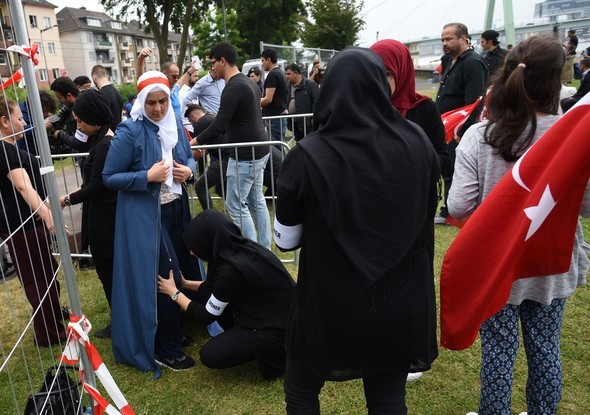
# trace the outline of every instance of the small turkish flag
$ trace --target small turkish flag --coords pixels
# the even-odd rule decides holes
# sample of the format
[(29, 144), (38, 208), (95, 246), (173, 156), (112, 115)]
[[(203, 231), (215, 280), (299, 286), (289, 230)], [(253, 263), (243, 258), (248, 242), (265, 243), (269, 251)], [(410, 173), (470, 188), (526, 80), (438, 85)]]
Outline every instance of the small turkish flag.
[(588, 94), (556, 123), (525, 153), (487, 196), (466, 223), (447, 252), (442, 265), (440, 286), (441, 306), (441, 345), (447, 349), (460, 350), (471, 346), (475, 340), (481, 323), (499, 311), (507, 302), (513, 281), (520, 278), (558, 274), (569, 271), (573, 247), (574, 236), (583, 198), (590, 176), (590, 141), (587, 127), (590, 123), (590, 94)]
[(460, 108), (445, 112), (441, 117), (445, 130), (446, 140), (447, 144), (451, 142), (457, 134), (459, 130), (465, 123), (474, 110), (477, 108), (482, 98), (483, 97), (479, 97), (475, 102)]

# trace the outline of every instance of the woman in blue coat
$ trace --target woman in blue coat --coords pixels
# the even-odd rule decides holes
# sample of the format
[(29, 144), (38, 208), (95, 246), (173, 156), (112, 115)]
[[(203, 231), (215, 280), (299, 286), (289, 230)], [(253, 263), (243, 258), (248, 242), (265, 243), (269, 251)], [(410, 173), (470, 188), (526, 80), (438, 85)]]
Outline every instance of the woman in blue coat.
[(160, 365), (176, 370), (187, 370), (195, 365), (194, 360), (185, 354), (182, 348), (180, 326), (180, 308), (168, 296), (157, 293), (157, 275), (168, 275), (171, 269), (178, 285), (181, 281), (180, 269), (189, 271), (190, 254), (182, 241), (182, 234), (190, 216), (184, 183), (193, 179), (196, 167), (182, 123), (170, 106), (170, 88), (166, 76), (156, 71), (148, 71), (138, 79), (138, 96), (130, 114), (131, 118), (119, 125), (111, 144), (103, 172), (103, 179), (106, 186), (119, 191), (117, 203), (112, 303), (112, 332), (113, 350), (116, 361), (130, 364), (143, 371), (154, 371), (157, 378), (160, 374)]

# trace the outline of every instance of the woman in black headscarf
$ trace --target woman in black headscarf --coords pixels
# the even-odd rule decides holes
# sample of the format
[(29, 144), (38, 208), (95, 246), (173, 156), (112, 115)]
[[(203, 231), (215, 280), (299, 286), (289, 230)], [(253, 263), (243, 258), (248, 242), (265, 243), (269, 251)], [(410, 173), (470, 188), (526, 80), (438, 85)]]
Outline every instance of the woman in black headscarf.
[[(88, 204), (89, 227), (88, 231), (90, 248), (98, 276), (103, 286), (105, 295), (110, 307), (111, 300), (113, 269), (114, 235), (116, 209), (117, 191), (105, 187), (102, 178), (102, 173), (108, 151), (113, 134), (109, 127), (112, 120), (112, 113), (109, 102), (105, 95), (96, 90), (89, 89), (79, 95), (72, 109), (74, 119), (77, 123), (77, 129), (76, 138), (89, 142), (89, 155), (85, 161), (82, 174), (86, 179), (81, 188), (60, 198), (62, 207), (83, 203)], [(94, 335), (99, 338), (111, 338), (110, 324), (103, 329), (96, 331)]]
[(298, 283), (286, 337), (287, 360), (285, 387), (288, 414), (319, 414), (318, 395), (326, 380), (363, 379), (369, 414), (406, 414), (405, 385), (407, 372), (428, 370), (437, 355), (434, 285), (428, 251), (428, 224), (432, 219), (436, 205), (436, 182), (440, 172), (435, 152), (422, 130), (411, 124), (391, 106), (383, 62), (377, 55), (367, 49), (349, 48), (338, 54), (329, 64), (323, 82), (314, 117), (318, 130), (304, 138), (286, 157), (278, 180), (275, 242), (282, 250), (301, 249)]
[(198, 292), (202, 302), (192, 301), (178, 290), (173, 278), (158, 278), (159, 291), (168, 295), (192, 316), (207, 324), (218, 321), (225, 331), (205, 344), (200, 351), (200, 360), (206, 366), (212, 368), (226, 368), (236, 366), (255, 359), (264, 378), (271, 380), (283, 375), (285, 367), (285, 352), (284, 345), (287, 317), (294, 291), (295, 283), (278, 258), (264, 247), (242, 236), (238, 227), (219, 211), (211, 209), (201, 213), (190, 222), (184, 235), (185, 242), (192, 254), (208, 262), (207, 281), (183, 281), (183, 288)]

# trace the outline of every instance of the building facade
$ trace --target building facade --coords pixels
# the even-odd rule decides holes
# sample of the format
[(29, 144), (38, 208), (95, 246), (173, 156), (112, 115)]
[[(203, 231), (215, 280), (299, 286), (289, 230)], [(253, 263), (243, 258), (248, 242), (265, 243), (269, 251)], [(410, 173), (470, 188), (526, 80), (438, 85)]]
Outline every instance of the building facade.
[(544, 0), (544, 1), (535, 5), (535, 9), (534, 18), (544, 20), (550, 23), (553, 23), (568, 20), (572, 20), (586, 18), (590, 18), (590, 0)]

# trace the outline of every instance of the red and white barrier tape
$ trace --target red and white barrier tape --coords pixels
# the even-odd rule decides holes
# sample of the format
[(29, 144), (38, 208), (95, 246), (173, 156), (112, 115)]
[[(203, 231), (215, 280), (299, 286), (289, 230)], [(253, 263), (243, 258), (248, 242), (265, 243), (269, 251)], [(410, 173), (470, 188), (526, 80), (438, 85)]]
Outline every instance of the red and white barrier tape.
[[(102, 415), (105, 411), (109, 415), (134, 415), (134, 411), (131, 408), (115, 382), (95, 347), (91, 343), (88, 334), (93, 327), (85, 316), (77, 316), (71, 315), (67, 329), (68, 333), (68, 342), (60, 358), (61, 361), (67, 364), (80, 364), (80, 374), (84, 388), (94, 400), (94, 415)], [(84, 370), (82, 362), (79, 358), (80, 354), (80, 345), (85, 349), (95, 374), (101, 382), (110, 397), (118, 409), (118, 410), (103, 397), (97, 389), (85, 383), (83, 377)]]
[[(39, 62), (36, 56), (38, 52), (39, 45), (35, 43), (30, 47), (13, 45), (5, 50), (15, 52), (32, 59), (34, 65), (37, 66)], [(6, 88), (21, 81), (23, 77), (22, 69), (20, 69), (16, 72), (1, 85), (0, 86), (0, 91), (2, 91)]]

